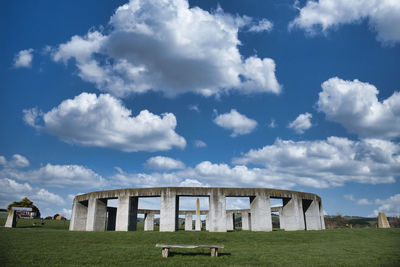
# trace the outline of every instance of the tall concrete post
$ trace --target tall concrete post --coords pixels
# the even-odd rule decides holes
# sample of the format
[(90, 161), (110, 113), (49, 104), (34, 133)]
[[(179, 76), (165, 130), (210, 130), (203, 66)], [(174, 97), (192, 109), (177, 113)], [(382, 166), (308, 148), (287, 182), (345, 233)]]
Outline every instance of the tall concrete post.
[(71, 217), (69, 229), (71, 231), (84, 231), (86, 230), (86, 226), (88, 209), (88, 203), (87, 201), (82, 203), (76, 200), (74, 200), (71, 215)]
[(178, 230), (179, 203), (179, 198), (176, 194), (176, 191), (168, 188), (162, 190), (161, 194), (160, 213), (160, 232), (172, 232)]
[(232, 212), (228, 212), (226, 215), (227, 231), (233, 231), (234, 229), (234, 214)]
[(243, 212), (242, 214), (241, 212), (242, 220), (242, 230), (251, 230), (250, 214), (247, 212)]
[(115, 230), (116, 222), (116, 218), (117, 208), (113, 207), (107, 207), (107, 231), (113, 231)]
[(209, 202), (209, 220), (210, 224), (209, 229), (210, 232), (226, 232), (226, 197), (221, 189), (216, 188), (211, 190)]
[(292, 198), (283, 198), (283, 205), (282, 210), (280, 213), (280, 228), (288, 231), (299, 230), (304, 230), (305, 228), (303, 210), (302, 204), (302, 200), (300, 199), (295, 195), (294, 194)]
[(154, 231), (154, 213), (145, 213), (144, 224), (144, 231)]
[(321, 229), (326, 229), (325, 223), (324, 214), (322, 206), (322, 202), (319, 202), (319, 209), (321, 224)]
[(270, 197), (264, 193), (261, 193), (257, 195), (250, 198), (251, 221), (251, 231), (272, 231), (272, 223), (270, 203)]
[(209, 222), (210, 224), (209, 219), (209, 215), (207, 212), (206, 217), (206, 223), (205, 227), (208, 232), (209, 230)]
[(303, 200), (303, 205), (305, 220), (305, 226), (306, 230), (321, 230), (321, 220), (319, 212), (319, 205), (317, 200)]
[(201, 225), (200, 208), (200, 203), (199, 198), (197, 198), (196, 205), (196, 215), (195, 230), (197, 231), (201, 231)]
[(131, 197), (127, 195), (123, 195), (119, 197), (118, 198), (118, 204), (116, 220), (116, 226), (115, 230), (118, 231), (136, 231), (137, 225), (138, 198), (139, 197)]
[(186, 212), (185, 215), (185, 231), (191, 231), (193, 230), (192, 219), (193, 214), (190, 212)]
[(90, 198), (88, 204), (88, 208), (86, 226), (86, 231), (105, 231), (107, 216), (107, 199)]
[(5, 223), (4, 227), (9, 228), (15, 228), (16, 226), (16, 221), (17, 223), (16, 219), (17, 215), (16, 217), (16, 211), (14, 210), (10, 210), (7, 218), (6, 225)]

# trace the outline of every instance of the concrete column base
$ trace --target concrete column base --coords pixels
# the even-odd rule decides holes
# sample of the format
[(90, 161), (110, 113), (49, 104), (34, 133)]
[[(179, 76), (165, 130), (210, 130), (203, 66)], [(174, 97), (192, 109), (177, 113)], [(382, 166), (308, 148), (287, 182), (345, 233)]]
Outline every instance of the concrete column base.
[(246, 212), (242, 213), (241, 212), (242, 220), (242, 230), (251, 230), (251, 228), (250, 213)]
[(16, 216), (17, 218), (15, 210), (10, 210), (8, 215), (7, 220), (4, 227), (9, 228), (15, 228), (16, 226), (17, 221)]
[(144, 231), (154, 231), (154, 213), (145, 213), (144, 224)]
[(132, 197), (124, 195), (125, 196), (120, 196), (118, 199), (118, 204), (116, 220), (116, 231), (136, 231), (137, 225), (137, 219), (138, 201), (138, 197)]
[(220, 189), (212, 189), (210, 196), (209, 205), (209, 220), (210, 224), (209, 229), (210, 232), (225, 232), (227, 231), (226, 226), (226, 197)]
[(303, 211), (302, 200), (298, 198), (295, 194), (292, 198), (283, 198), (283, 204), (282, 211), (280, 214), (280, 228), (286, 230), (286, 231), (303, 230), (305, 229), (304, 216)]
[(179, 198), (176, 194), (175, 190), (171, 189), (167, 189), (161, 193), (160, 213), (160, 232), (173, 232), (178, 230), (179, 203)]
[(272, 231), (272, 223), (270, 203), (270, 198), (268, 195), (264, 194), (260, 194), (249, 198), (251, 199), (250, 200), (251, 220), (251, 231)]

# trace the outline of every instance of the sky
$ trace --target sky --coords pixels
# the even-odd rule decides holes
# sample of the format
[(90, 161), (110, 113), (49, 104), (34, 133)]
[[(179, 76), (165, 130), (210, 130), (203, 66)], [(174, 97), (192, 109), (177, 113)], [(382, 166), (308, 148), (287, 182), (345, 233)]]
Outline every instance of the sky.
[[(0, 24), (3, 32), (0, 44), (0, 208), (26, 196), (38, 206), (43, 216), (59, 213), (69, 217), (74, 195), (108, 189), (173, 186), (252, 187), (286, 189), (315, 193), (322, 197), (324, 213), (331, 215), (375, 216), (381, 211), (390, 216), (400, 216), (400, 9), (400, 2), (391, 0), (247, 1), (232, 0), (220, 1), (157, 0), (143, 1), (29, 1), (2, 1), (0, 11)], [(227, 198), (227, 208), (249, 208), (249, 199)], [(159, 199), (140, 199), (139, 208), (159, 208)], [(180, 208), (195, 208), (195, 198), (184, 198), (180, 203)], [(201, 207), (207, 208), (207, 199), (201, 199)], [(279, 200), (271, 200), (271, 205), (279, 205)]]

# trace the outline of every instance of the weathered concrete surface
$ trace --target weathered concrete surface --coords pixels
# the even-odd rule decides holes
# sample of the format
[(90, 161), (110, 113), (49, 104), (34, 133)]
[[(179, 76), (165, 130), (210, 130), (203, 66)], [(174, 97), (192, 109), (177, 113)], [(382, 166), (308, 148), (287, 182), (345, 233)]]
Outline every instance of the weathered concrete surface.
[(254, 231), (272, 231), (272, 223), (270, 203), (270, 197), (264, 193), (263, 192), (255, 196), (251, 197), (250, 198), (251, 221), (251, 230)]
[(226, 213), (226, 219), (227, 227), (226, 225), (227, 231), (233, 231), (234, 229), (234, 213)]
[[(280, 218), (281, 228), (288, 230), (300, 230), (305, 229), (305, 221), (302, 200), (316, 201), (315, 207), (307, 208), (307, 215), (311, 229), (319, 228), (324, 229), (323, 213), (320, 197), (314, 194), (294, 191), (263, 188), (245, 188), (175, 187), (162, 187), (158, 188), (123, 189), (93, 192), (76, 196), (74, 202), (82, 205), (74, 204), (72, 213), (70, 230), (78, 230), (99, 229), (106, 223), (101, 218), (105, 208), (101, 203), (93, 202), (93, 199), (104, 201), (108, 199), (118, 199), (118, 206), (115, 227), (117, 231), (135, 230), (138, 210), (137, 203), (139, 197), (161, 197), (160, 211), (141, 210), (142, 213), (160, 214), (160, 231), (175, 231), (178, 227), (178, 214), (186, 214), (186, 211), (179, 211), (179, 196), (205, 196), (209, 197), (210, 205), (210, 211), (200, 210), (200, 214), (206, 215), (206, 228), (211, 232), (223, 232), (227, 231), (226, 206), (226, 197), (251, 197), (251, 210), (252, 216), (248, 217), (249, 225), (248, 229), (255, 231), (272, 231), (271, 212), (280, 210)], [(270, 197), (283, 199), (284, 207), (270, 207), (269, 201)], [(249, 210), (236, 210), (235, 214), (249, 212)], [(242, 228), (246, 229), (246, 222), (242, 222)], [(319, 227), (314, 217), (319, 217)], [(101, 214), (98, 216), (92, 214)]]
[(144, 220), (144, 231), (154, 231), (154, 213), (145, 213)]
[(102, 199), (90, 198), (89, 200), (87, 216), (86, 229), (86, 231), (105, 231), (106, 222), (107, 216), (107, 201), (106, 199)]
[(107, 231), (114, 231), (116, 226), (116, 218), (117, 208), (113, 207), (107, 207)]
[(193, 213), (189, 212), (188, 211), (185, 215), (185, 231), (191, 231), (193, 230), (192, 219)]
[(213, 189), (211, 192), (210, 196), (209, 205), (209, 223), (210, 221), (209, 230), (211, 232), (225, 232), (227, 231), (226, 226), (226, 197), (223, 193), (223, 190), (217, 189)]
[(197, 231), (201, 231), (201, 225), (200, 208), (200, 203), (199, 198), (197, 198), (196, 205), (196, 213), (195, 230)]
[(161, 197), (160, 214), (160, 232), (172, 232), (178, 229), (179, 204), (179, 198), (176, 194), (176, 192), (173, 188), (162, 191)]
[(297, 196), (298, 195), (293, 195), (292, 198), (284, 198), (283, 200), (283, 204), (282, 211), (280, 214), (280, 228), (288, 231), (299, 230), (305, 230), (304, 217), (302, 203), (302, 199)]
[(251, 217), (249, 212), (243, 212), (241, 213), (242, 219), (242, 230), (251, 230), (251, 223), (250, 219)]
[(118, 203), (116, 221), (116, 226), (115, 230), (118, 231), (135, 231), (137, 226), (137, 219), (138, 201), (138, 197), (131, 197), (128, 195), (123, 195), (118, 198)]
[(16, 216), (17, 218), (16, 213), (16, 211), (14, 210), (10, 210), (8, 214), (8, 216), (5, 224), (4, 227), (9, 228), (15, 228), (16, 226), (16, 219), (17, 221)]
[(319, 212), (321, 224), (321, 229), (326, 229), (324, 216), (324, 212), (322, 207), (322, 203), (323, 202), (319, 201)]
[(87, 216), (88, 208), (88, 201), (86, 201), (80, 202), (75, 199), (73, 203), (73, 207), (72, 208), (70, 224), (69, 229), (71, 231), (85, 231), (86, 229)]
[(321, 220), (319, 212), (320, 208), (319, 207), (318, 201), (314, 200), (303, 200), (303, 208), (305, 219), (305, 229), (308, 230), (321, 230)]
[(385, 213), (379, 213), (378, 216), (378, 228), (390, 228), (390, 226)]

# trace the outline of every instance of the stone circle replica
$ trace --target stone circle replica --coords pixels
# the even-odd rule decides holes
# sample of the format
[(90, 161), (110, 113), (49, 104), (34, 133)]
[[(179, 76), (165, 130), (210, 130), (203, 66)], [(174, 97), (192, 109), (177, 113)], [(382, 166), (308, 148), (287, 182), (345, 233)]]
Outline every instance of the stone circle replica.
[[(185, 230), (192, 230), (192, 215), (197, 213), (198, 221), (201, 214), (206, 215), (206, 230), (213, 232), (226, 232), (234, 229), (234, 214), (240, 213), (242, 220), (242, 230), (261, 231), (272, 231), (272, 220), (271, 211), (279, 212), (280, 228), (286, 230), (318, 230), (325, 229), (321, 198), (315, 194), (295, 191), (264, 188), (224, 188), (202, 187), (162, 187), (158, 188), (143, 188), (100, 191), (78, 195), (74, 198), (70, 226), (70, 231), (102, 231), (106, 230), (125, 231), (136, 231), (137, 214), (144, 214), (144, 231), (154, 231), (154, 215), (159, 213), (160, 219), (159, 232), (172, 232), (178, 230), (178, 218), (179, 214), (185, 215)], [(179, 210), (179, 197), (209, 197), (209, 210)], [(250, 209), (240, 210), (226, 210), (226, 197), (249, 197)], [(160, 210), (150, 210), (138, 209), (139, 198), (148, 198), (151, 197), (160, 197)], [(270, 198), (282, 199), (283, 205), (278, 207), (270, 207)], [(117, 207), (107, 207), (107, 199), (118, 199)], [(202, 230), (198, 228), (200, 224), (196, 222), (196, 230)]]

